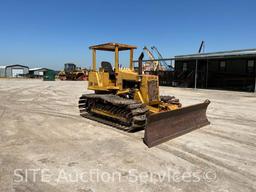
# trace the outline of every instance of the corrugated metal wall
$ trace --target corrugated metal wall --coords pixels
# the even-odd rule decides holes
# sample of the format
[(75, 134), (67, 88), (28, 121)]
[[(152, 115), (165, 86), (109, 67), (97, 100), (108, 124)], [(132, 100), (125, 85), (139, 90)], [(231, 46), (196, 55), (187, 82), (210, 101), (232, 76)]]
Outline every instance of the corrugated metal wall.
[(13, 75), (12, 70), (15, 69), (22, 69), (23, 70), (23, 74), (25, 74), (29, 73), (29, 69), (25, 67), (19, 66), (7, 66), (6, 69), (6, 77), (13, 77)]
[[(208, 88), (230, 90), (253, 91), (255, 86), (256, 70), (256, 58), (253, 57), (243, 58), (238, 58), (208, 59), (202, 59), (198, 60), (197, 77), (197, 88)], [(177, 86), (195, 87), (195, 66), (196, 60), (185, 60), (181, 61), (175, 61), (175, 81), (177, 82)]]
[(5, 77), (5, 68), (0, 68), (0, 77)]

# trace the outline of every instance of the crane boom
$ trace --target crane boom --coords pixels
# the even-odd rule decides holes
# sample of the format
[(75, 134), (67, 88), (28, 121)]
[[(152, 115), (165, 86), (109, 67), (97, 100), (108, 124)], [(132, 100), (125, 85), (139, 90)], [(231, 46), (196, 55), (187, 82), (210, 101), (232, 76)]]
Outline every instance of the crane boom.
[(205, 45), (205, 41), (202, 41), (199, 48), (198, 53), (201, 53), (203, 51), (204, 53)]
[[(164, 61), (160, 61), (164, 67), (168, 70), (174, 70), (173, 66), (167, 64), (166, 61), (162, 60)], [(159, 59), (163, 59), (162, 55), (161, 54), (155, 46), (152, 46), (151, 49), (157, 53)]]
[[(155, 60), (155, 58), (151, 51), (145, 46), (144, 46), (143, 50), (146, 52), (151, 60)], [(155, 71), (158, 69), (159, 65), (159, 61), (155, 61), (151, 62), (153, 63), (154, 72)]]

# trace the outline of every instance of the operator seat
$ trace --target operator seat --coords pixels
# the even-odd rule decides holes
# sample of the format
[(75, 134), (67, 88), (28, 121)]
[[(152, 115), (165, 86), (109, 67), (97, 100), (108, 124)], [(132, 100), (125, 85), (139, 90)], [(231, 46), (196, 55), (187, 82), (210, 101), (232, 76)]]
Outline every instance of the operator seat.
[(101, 67), (105, 70), (104, 71), (109, 73), (109, 78), (112, 80), (116, 80), (115, 73), (110, 62), (104, 61), (102, 61), (101, 63)]

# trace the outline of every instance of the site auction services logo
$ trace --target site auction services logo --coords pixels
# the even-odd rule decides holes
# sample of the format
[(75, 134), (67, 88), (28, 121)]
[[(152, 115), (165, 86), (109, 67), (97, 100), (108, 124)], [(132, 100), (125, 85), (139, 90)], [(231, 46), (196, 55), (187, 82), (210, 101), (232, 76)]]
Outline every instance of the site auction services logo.
[(15, 183), (26, 182), (35, 182), (54, 183), (56, 184), (61, 183), (82, 182), (86, 183), (90, 182), (93, 183), (97, 182), (112, 183), (119, 182), (142, 183), (179, 183), (184, 182), (188, 183), (205, 182), (212, 182), (217, 180), (217, 173), (213, 170), (199, 170), (193, 171), (175, 172), (170, 169), (165, 170), (167, 171), (154, 172), (144, 171), (146, 172), (139, 171), (136, 169), (131, 169), (127, 171), (117, 171), (111, 172), (103, 171), (99, 169), (92, 169), (88, 171), (69, 170), (61, 169), (56, 170), (44, 169), (15, 169), (14, 172), (13, 179)]

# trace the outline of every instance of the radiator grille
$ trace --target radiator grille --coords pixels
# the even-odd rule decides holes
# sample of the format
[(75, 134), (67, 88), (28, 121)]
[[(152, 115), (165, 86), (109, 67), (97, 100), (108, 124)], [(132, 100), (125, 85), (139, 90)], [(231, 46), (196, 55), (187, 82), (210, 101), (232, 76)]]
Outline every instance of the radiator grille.
[(149, 81), (148, 82), (148, 88), (149, 102), (154, 101), (156, 101), (158, 98), (159, 93), (158, 90), (158, 84), (157, 80), (151, 80)]

